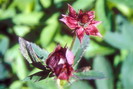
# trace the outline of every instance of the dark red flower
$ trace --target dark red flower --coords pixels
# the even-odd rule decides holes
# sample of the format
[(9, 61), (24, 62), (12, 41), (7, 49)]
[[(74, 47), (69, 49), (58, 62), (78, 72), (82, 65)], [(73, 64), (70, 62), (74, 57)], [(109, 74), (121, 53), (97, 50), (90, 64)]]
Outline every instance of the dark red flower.
[(59, 44), (55, 49), (54, 52), (52, 52), (49, 56), (46, 61), (47, 66), (51, 69), (54, 75), (57, 76), (58, 79), (63, 80), (69, 80), (69, 79), (72, 75), (74, 71), (72, 66), (74, 62), (74, 56), (72, 52), (67, 48), (64, 47), (63, 49)]
[(81, 10), (80, 9), (78, 13), (76, 13), (76, 12), (71, 5), (68, 4), (68, 6), (69, 14), (67, 15), (61, 15), (64, 17), (59, 20), (63, 22), (71, 29), (75, 29), (74, 30), (80, 41), (81, 42), (85, 32), (87, 35), (99, 36), (102, 37), (102, 35), (101, 35), (96, 27), (97, 25), (101, 23), (101, 21), (95, 21), (94, 18), (95, 18), (94, 11), (90, 11), (84, 12)]

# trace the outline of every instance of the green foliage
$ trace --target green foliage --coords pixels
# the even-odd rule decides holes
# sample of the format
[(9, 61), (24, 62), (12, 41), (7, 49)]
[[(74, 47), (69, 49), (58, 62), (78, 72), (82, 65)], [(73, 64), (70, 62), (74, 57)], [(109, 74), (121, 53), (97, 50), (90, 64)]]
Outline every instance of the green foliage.
[(132, 77), (133, 73), (132, 69), (133, 67), (133, 52), (129, 52), (128, 56), (126, 57), (123, 63), (122, 70), (121, 69), (122, 76), (121, 74), (122, 80), (122, 84), (123, 82), (124, 89), (132, 89), (133, 87), (133, 81), (131, 77)]
[[(133, 5), (132, 0), (0, 0), (0, 89), (58, 89), (56, 82), (53, 78), (46, 78), (51, 75), (48, 70), (45, 70), (45, 64), (44, 62), (49, 55), (48, 50), (50, 52), (54, 50), (55, 46), (59, 43), (63, 46), (67, 45), (69, 48), (70, 46), (74, 35), (72, 30), (71, 30), (60, 22), (59, 21), (61, 14), (67, 13), (67, 3), (71, 4), (74, 8), (76, 10), (82, 9), (86, 11), (89, 10), (94, 10), (98, 21), (102, 21), (102, 24), (99, 25), (99, 30), (103, 36), (103, 38), (85, 36), (84, 41), (83, 39), (83, 44), (80, 44), (78, 39), (76, 38), (71, 51), (75, 54), (75, 69), (86, 66), (91, 66), (93, 71), (97, 71), (99, 75), (95, 75), (95, 72), (87, 72), (76, 74), (78, 75), (82, 75), (82, 79), (85, 78), (89, 79), (94, 78), (101, 78), (103, 73), (106, 78), (102, 80), (100, 79), (94, 82), (89, 80), (81, 81), (76, 81), (69, 84), (65, 89), (133, 89), (132, 71), (133, 47)], [(28, 42), (22, 39), (21, 40), (20, 44), (24, 47), (22, 52), (26, 59), (20, 54), (20, 48), (18, 44), (18, 36), (25, 38)], [(84, 76), (89, 74), (89, 75), (93, 74), (93, 76), (88, 77)], [(32, 72), (37, 69), (34, 68), (37, 67), (39, 71)], [(26, 81), (22, 81), (26, 76), (27, 76)], [(44, 71), (47, 71), (47, 74), (44, 74)], [(32, 64), (30, 65), (26, 60)], [(34, 81), (27, 81), (29, 79)], [(36, 81), (41, 80), (43, 81), (35, 82)], [(42, 78), (42, 74), (44, 77)]]
[(72, 45), (72, 52), (74, 53), (75, 57), (74, 61), (75, 63), (74, 64), (75, 68), (83, 56), (87, 47), (88, 47), (89, 41), (89, 36), (85, 35), (84, 36), (82, 42), (83, 43), (80, 43), (78, 38), (76, 36), (74, 43)]
[(94, 81), (96, 82), (97, 89), (113, 89), (114, 87), (113, 81), (114, 83), (113, 78), (113, 73), (112, 72), (114, 71), (112, 71), (110, 63), (109, 64), (108, 60), (101, 56), (99, 56), (95, 58), (94, 61), (94, 65), (93, 63), (94, 70), (100, 71), (104, 73), (105, 74), (107, 78), (102, 80), (98, 80)]
[(78, 78), (82, 80), (86, 80), (97, 79), (101, 79), (105, 78), (105, 75), (103, 73), (91, 70), (90, 71), (78, 72), (74, 74), (78, 77), (76, 78)]

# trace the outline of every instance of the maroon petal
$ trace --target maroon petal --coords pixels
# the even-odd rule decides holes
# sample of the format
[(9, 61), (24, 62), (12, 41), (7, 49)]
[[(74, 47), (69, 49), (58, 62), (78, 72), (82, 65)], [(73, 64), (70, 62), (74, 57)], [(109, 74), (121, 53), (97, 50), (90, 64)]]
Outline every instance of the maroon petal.
[(64, 17), (61, 19), (59, 20), (63, 22), (71, 29), (75, 29), (78, 25), (78, 24), (77, 20), (71, 17), (65, 15), (61, 15)]
[(92, 25), (89, 25), (86, 29), (85, 27), (85, 31), (87, 35), (90, 35), (102, 37), (102, 35), (101, 35), (96, 27)]
[(98, 21), (92, 20), (90, 24), (96, 26), (100, 24), (101, 22), (102, 24), (102, 21)]
[(81, 27), (80, 27), (76, 29), (76, 34), (78, 37), (80, 41), (81, 43), (84, 35), (84, 29)]
[(92, 11), (88, 11), (87, 13), (90, 19), (94, 19), (95, 18), (95, 14), (94, 13), (96, 12)]
[(74, 55), (68, 48), (66, 51), (66, 58), (69, 65), (72, 65), (74, 62)]
[(68, 4), (69, 16), (73, 17), (74, 18), (78, 17), (77, 16), (76, 12), (70, 4)]

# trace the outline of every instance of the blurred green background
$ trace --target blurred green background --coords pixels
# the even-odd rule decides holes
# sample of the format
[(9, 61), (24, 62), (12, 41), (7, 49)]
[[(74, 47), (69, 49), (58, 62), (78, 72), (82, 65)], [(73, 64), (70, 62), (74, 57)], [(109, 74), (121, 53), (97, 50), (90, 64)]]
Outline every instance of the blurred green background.
[(85, 66), (91, 66), (95, 70), (103, 72), (108, 78), (102, 80), (78, 81), (69, 85), (66, 89), (133, 89), (133, 0), (0, 0), (0, 89), (57, 89), (55, 81), (49, 80), (47, 79), (40, 82), (24, 82), (22, 81), (25, 77), (34, 72), (39, 70), (28, 64), (26, 60), (21, 56), (19, 49), (18, 40), (18, 36), (22, 37), (29, 41), (34, 42), (41, 47), (51, 52), (54, 48), (59, 42), (62, 46), (66, 45), (70, 46), (74, 33), (66, 26), (63, 23), (59, 22), (59, 18), (61, 18), (61, 14), (67, 13), (67, 3), (71, 4), (78, 12), (79, 9), (86, 10), (92, 10), (96, 12), (96, 20), (103, 22), (98, 26), (99, 30), (103, 36), (103, 38), (95, 37), (90, 37), (91, 39), (89, 46), (86, 52), (79, 65), (79, 68)]

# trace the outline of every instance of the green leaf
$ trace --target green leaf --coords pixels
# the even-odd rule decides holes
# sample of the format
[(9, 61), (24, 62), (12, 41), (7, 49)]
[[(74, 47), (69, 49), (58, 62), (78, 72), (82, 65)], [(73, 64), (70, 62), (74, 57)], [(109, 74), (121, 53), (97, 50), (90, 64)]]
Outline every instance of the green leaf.
[(99, 20), (104, 22), (102, 23), (106, 31), (107, 30), (111, 30), (111, 18), (109, 18), (111, 14), (110, 12), (106, 13), (107, 5), (106, 4), (106, 0), (97, 0), (96, 3), (96, 15), (97, 15)]
[(82, 43), (80, 43), (78, 38), (76, 36), (76, 38), (73, 44), (72, 51), (73, 52), (75, 56), (75, 60), (74, 61), (75, 67), (77, 67), (77, 65), (81, 59), (84, 54), (87, 47), (88, 47), (90, 38), (89, 37), (88, 35), (84, 35), (83, 40), (82, 38)]
[(25, 78), (23, 81), (30, 81), (37, 82), (47, 78), (48, 76), (49, 78), (50, 71), (45, 69), (44, 71), (41, 71), (31, 75)]
[(118, 4), (122, 4), (127, 6), (131, 8), (133, 8), (133, 3), (130, 2), (133, 0), (108, 0), (108, 1)]
[(105, 78), (105, 75), (101, 72), (90, 70), (89, 71), (79, 72), (75, 73), (75, 75), (76, 75), (78, 79), (88, 80), (95, 79), (101, 79)]
[(94, 4), (94, 0), (76, 0), (72, 5), (74, 9), (75, 7), (75, 10), (86, 9), (87, 7), (87, 11), (89, 7), (90, 9)]
[(43, 13), (39, 12), (33, 12), (31, 13), (24, 13), (16, 15), (13, 19), (13, 22), (16, 24), (20, 25), (21, 24), (30, 25), (30, 26), (38, 24), (41, 17), (42, 17)]
[(14, 26), (14, 29), (13, 29), (17, 36), (21, 36), (22, 37), (28, 33), (30, 32), (30, 28), (27, 26), (18, 25)]
[(6, 37), (2, 35), (0, 35), (0, 57), (4, 55), (9, 45), (9, 39)]
[(48, 57), (49, 53), (45, 50), (43, 50), (35, 44), (32, 43), (27, 41), (20, 37), (19, 38), (20, 50), (22, 54), (26, 59), (29, 63), (33, 63), (31, 64), (38, 68), (43, 69), (46, 67), (43, 65), (45, 59)]
[(44, 8), (48, 8), (51, 4), (51, 0), (40, 0), (40, 1)]
[(46, 48), (47, 48), (47, 45), (48, 47), (53, 39), (54, 39), (55, 35), (59, 28), (58, 25), (59, 25), (58, 22), (58, 18), (59, 14), (57, 13), (56, 13), (51, 17), (50, 17), (46, 23), (47, 26), (42, 30), (40, 38), (41, 45)]
[(95, 80), (96, 85), (97, 89), (114, 89), (113, 73), (112, 70), (110, 63), (109, 64), (108, 60), (101, 56), (99, 56), (95, 58), (93, 64), (93, 66), (94, 70), (102, 72), (106, 75), (107, 78), (102, 80)]
[(84, 56), (87, 60), (88, 59), (92, 57), (95, 57), (97, 55), (107, 55), (111, 54), (115, 52), (115, 49), (111, 48), (107, 46), (101, 45), (97, 43), (92, 40), (90, 40), (90, 42), (89, 46), (86, 51)]
[(10, 8), (16, 7), (22, 12), (27, 13), (32, 11), (35, 3), (35, 0), (13, 0), (12, 4), (11, 4)]
[(126, 57), (122, 65), (121, 73), (121, 77), (124, 88), (125, 89), (132, 89), (133, 87), (133, 79), (132, 78), (133, 72), (132, 67), (133, 69), (133, 52), (129, 52), (128, 56)]
[(56, 81), (52, 78), (47, 78), (47, 79), (37, 82), (30, 82), (29, 80), (28, 84), (28, 88), (29, 87), (32, 89), (58, 89), (57, 86), (57, 85)]
[(67, 89), (93, 89), (91, 86), (91, 85), (84, 81), (78, 81), (73, 83), (68, 87), (70, 88), (64, 88)]
[(9, 88), (10, 89), (22, 89), (22, 87), (23, 83), (20, 81), (15, 81), (12, 83), (11, 84)]
[(127, 21), (121, 16), (117, 16), (117, 24), (118, 22), (117, 27), (117, 32), (110, 32), (110, 31), (106, 33), (105, 37), (104, 35), (104, 40), (113, 46), (120, 49), (124, 49), (133, 50), (133, 45), (132, 47), (133, 41), (132, 39), (133, 35), (133, 29), (132, 31), (133, 25)]

